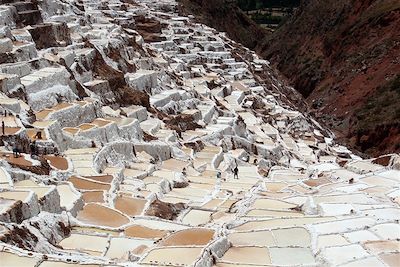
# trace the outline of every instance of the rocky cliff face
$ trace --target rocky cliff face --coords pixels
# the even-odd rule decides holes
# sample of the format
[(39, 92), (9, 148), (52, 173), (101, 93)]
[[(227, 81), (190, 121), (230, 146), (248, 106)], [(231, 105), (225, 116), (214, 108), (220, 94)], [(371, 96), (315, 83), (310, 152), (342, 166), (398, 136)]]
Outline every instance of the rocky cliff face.
[(295, 16), (272, 35), (267, 36), (259, 50), (263, 56), (271, 60), (277, 67), (306, 98), (318, 117), (332, 128), (336, 130), (339, 136), (347, 139), (351, 145), (364, 152), (374, 154), (399, 151), (400, 90), (399, 92), (400, 54), (400, 2), (391, 0), (365, 1), (314, 1), (304, 1)]

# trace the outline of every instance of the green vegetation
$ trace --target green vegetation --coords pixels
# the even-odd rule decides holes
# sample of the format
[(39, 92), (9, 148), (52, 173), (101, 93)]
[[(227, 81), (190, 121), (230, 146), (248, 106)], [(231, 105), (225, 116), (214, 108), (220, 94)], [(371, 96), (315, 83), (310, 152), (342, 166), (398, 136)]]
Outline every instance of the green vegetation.
[(261, 9), (272, 8), (294, 8), (299, 6), (300, 4), (300, 0), (238, 0), (238, 4), (241, 9), (245, 11), (257, 10)]
[(260, 24), (267, 25), (274, 28), (281, 24), (288, 16), (292, 15), (294, 8), (297, 8), (300, 4), (300, 0), (238, 0), (238, 5), (242, 10), (246, 12), (248, 16), (252, 18), (256, 23)]

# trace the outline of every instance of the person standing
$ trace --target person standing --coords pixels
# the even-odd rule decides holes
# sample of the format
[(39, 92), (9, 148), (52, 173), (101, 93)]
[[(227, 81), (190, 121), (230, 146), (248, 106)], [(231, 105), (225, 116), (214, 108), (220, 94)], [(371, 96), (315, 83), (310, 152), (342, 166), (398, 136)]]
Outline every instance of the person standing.
[(5, 124), (3, 120), (2, 123), (2, 135), (5, 135)]
[(236, 165), (233, 171), (234, 175), (234, 179), (239, 179), (238, 175), (239, 169), (238, 171), (238, 166)]

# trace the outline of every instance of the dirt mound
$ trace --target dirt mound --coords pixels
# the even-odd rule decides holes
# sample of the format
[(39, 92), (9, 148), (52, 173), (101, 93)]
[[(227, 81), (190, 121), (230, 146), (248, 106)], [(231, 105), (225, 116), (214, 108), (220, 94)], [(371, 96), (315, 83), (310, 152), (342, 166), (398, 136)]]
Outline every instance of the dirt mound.
[(181, 114), (174, 116), (170, 116), (169, 118), (165, 119), (164, 120), (164, 121), (169, 129), (177, 131), (178, 133), (183, 132), (189, 130), (194, 130), (198, 128), (201, 128), (201, 126), (195, 122), (195, 120), (192, 115), (186, 114)]
[(163, 202), (157, 199), (151, 203), (149, 207), (146, 211), (145, 214), (149, 216), (155, 216), (164, 219), (169, 220), (173, 220), (178, 216), (180, 212), (186, 208), (185, 204), (183, 203), (177, 203), (175, 204)]

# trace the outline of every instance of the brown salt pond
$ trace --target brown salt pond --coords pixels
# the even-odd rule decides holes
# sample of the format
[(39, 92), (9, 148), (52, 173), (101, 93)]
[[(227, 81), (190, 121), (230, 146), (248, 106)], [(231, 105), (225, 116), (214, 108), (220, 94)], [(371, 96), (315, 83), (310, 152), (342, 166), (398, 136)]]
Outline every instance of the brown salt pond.
[(93, 225), (109, 227), (115, 228), (120, 227), (125, 224), (129, 223), (129, 218), (121, 214), (114, 210), (99, 204), (91, 203), (87, 203), (84, 207), (77, 215), (77, 219), (84, 223)]
[(98, 127), (102, 127), (107, 125), (111, 123), (111, 121), (102, 119), (96, 119), (91, 123), (97, 125)]
[(47, 155), (43, 157), (50, 162), (50, 165), (59, 170), (68, 170), (68, 163), (67, 159), (57, 156)]
[(43, 110), (39, 112), (36, 113), (35, 116), (36, 114), (36, 119), (39, 120), (45, 120), (51, 112), (55, 111), (51, 109), (46, 109), (44, 110)]
[(127, 227), (124, 232), (126, 233), (124, 234), (129, 237), (144, 238), (156, 239), (164, 237), (168, 232), (168, 231), (154, 229), (139, 225), (134, 225)]
[(82, 124), (79, 126), (78, 127), (80, 130), (85, 131), (93, 128), (97, 126), (96, 125), (87, 123), (83, 123), (85, 124)]
[(97, 182), (106, 183), (110, 183), (112, 182), (114, 177), (111, 175), (102, 175), (98, 176), (82, 176), (85, 178), (96, 181)]
[(88, 191), (81, 194), (83, 195), (83, 199), (85, 203), (94, 203), (92, 202), (104, 203), (104, 191)]
[(158, 244), (161, 246), (188, 246), (205, 245), (209, 243), (213, 238), (214, 234), (214, 230), (202, 228), (196, 228), (192, 229), (189, 229), (180, 231), (172, 234), (163, 240)]
[(5, 160), (10, 163), (21, 166), (31, 166), (33, 165), (31, 161), (26, 160), (23, 154), (19, 157), (18, 158), (14, 158), (13, 153), (1, 152), (0, 153), (0, 158), (6, 159)]
[(116, 201), (115, 202), (115, 208), (120, 211), (130, 216), (136, 216), (141, 214), (147, 202), (145, 199), (132, 198), (126, 197), (117, 197)]
[(200, 256), (203, 249), (202, 247), (193, 247), (195, 248), (186, 247), (182, 248), (176, 247), (174, 248), (156, 248), (152, 250), (144, 257), (140, 263), (145, 264), (156, 265), (160, 265), (189, 266), (193, 264)]
[(93, 181), (86, 179), (73, 176), (72, 175), (69, 179), (69, 180), (74, 186), (76, 188), (80, 190), (104, 190), (108, 191), (110, 189), (111, 185), (109, 184), (101, 183)]
[(51, 108), (51, 109), (55, 110), (59, 110), (67, 108), (72, 106), (74, 104), (68, 103), (64, 103), (66, 102), (62, 103), (61, 103)]

